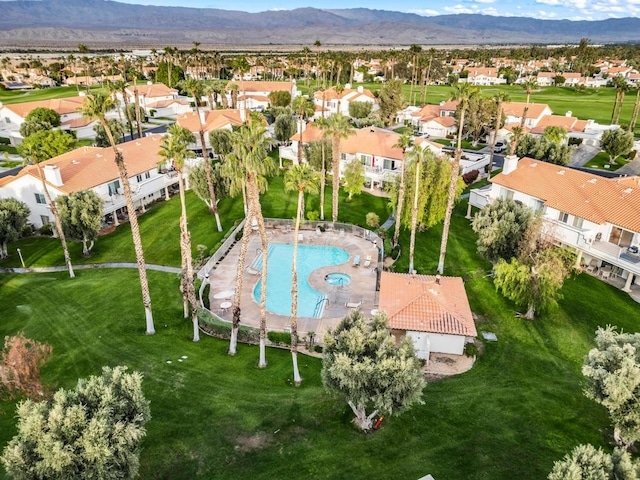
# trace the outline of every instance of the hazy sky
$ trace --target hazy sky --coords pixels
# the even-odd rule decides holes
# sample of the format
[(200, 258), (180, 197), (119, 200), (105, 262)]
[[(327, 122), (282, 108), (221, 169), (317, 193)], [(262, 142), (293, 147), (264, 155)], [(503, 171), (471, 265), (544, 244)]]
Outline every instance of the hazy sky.
[(359, 7), (417, 13), (425, 16), (458, 13), (480, 13), (504, 16), (523, 16), (547, 19), (595, 20), (617, 17), (640, 16), (640, 0), (458, 0), (421, 0), (397, 0), (393, 2), (377, 0), (325, 0), (321, 2), (307, 3), (301, 0), (245, 0), (236, 4), (220, 0), (117, 0), (128, 3), (153, 5), (233, 9), (253, 12), (269, 10), (290, 9), (311, 6), (318, 8), (354, 8)]

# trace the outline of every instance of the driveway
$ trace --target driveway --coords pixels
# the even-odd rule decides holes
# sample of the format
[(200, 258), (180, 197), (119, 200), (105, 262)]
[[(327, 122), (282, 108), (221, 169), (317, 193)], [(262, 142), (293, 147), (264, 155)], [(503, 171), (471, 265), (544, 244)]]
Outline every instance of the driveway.
[(600, 149), (597, 147), (589, 145), (581, 144), (573, 151), (571, 161), (569, 162), (569, 166), (574, 167), (582, 167), (590, 160), (600, 152)]

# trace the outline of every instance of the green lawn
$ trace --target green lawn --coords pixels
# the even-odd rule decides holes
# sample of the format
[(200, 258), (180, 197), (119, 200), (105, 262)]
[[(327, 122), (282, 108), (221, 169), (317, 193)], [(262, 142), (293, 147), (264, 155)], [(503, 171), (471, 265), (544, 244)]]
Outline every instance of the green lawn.
[(10, 145), (0, 144), (0, 152), (6, 152), (10, 154), (17, 154), (17, 150), (16, 147)]
[[(0, 89), (0, 102), (7, 104), (11, 104), (34, 101), (38, 101), (63, 98), (77, 96), (78, 92), (75, 86), (65, 86), (61, 87), (55, 87), (43, 89), (36, 89), (28, 91), (10, 91)], [(102, 87), (90, 87), (91, 92), (101, 91)], [(81, 87), (79, 91), (86, 92), (86, 89)]]
[(625, 156), (618, 156), (615, 160), (614, 165), (609, 162), (610, 158), (608, 154), (604, 152), (600, 152), (583, 166), (590, 168), (594, 168), (612, 171), (614, 171), (630, 162)]
[[(622, 292), (585, 274), (567, 280), (559, 307), (530, 323), (514, 317), (515, 306), (496, 293), (490, 277), (486, 276), (492, 266), (475, 253), (475, 238), (464, 215), (466, 203), (461, 201), (453, 215), (445, 273), (463, 276), (473, 311), (482, 316), (477, 330), (496, 332), (499, 342), (485, 344), (485, 351), (470, 372), (427, 385), (423, 404), (398, 417), (385, 419), (380, 431), (364, 436), (349, 423), (353, 415), (345, 403), (328, 395), (320, 383), (321, 360), (304, 357), (299, 360), (304, 381), (300, 388), (291, 387), (290, 355), (284, 350), (268, 349), (268, 369), (257, 370), (258, 347), (241, 345), (237, 357), (227, 356), (227, 342), (206, 338), (196, 345), (190, 341), (191, 324), (183, 319), (177, 276), (150, 271), (149, 275), (157, 335), (144, 336), (144, 321), (136, 270), (82, 270), (73, 281), (65, 274), (0, 275), (0, 338), (23, 329), (27, 336), (52, 344), (54, 356), (42, 369), (44, 384), (50, 389), (73, 386), (77, 378), (99, 373), (101, 365), (124, 364), (145, 374), (143, 388), (151, 403), (152, 419), (142, 446), (140, 478), (168, 479), (307, 478), (418, 478), (429, 473), (445, 479), (544, 479), (554, 462), (581, 442), (609, 448), (611, 432), (606, 411), (582, 395), (583, 378), (580, 372), (581, 361), (592, 345), (596, 326), (612, 323), (633, 332), (640, 307)], [(177, 200), (159, 205), (140, 218), (143, 238), (153, 262), (177, 265)], [(415, 264), (419, 272), (435, 272), (441, 233), (440, 225), (417, 235)], [(213, 231), (214, 222), (196, 197), (188, 196), (194, 242), (212, 246), (218, 234)], [(349, 204), (341, 203), (341, 220), (363, 224), (366, 212), (375, 211), (385, 218), (386, 200), (364, 194)], [(294, 195), (284, 195), (280, 177), (272, 179), (269, 193), (262, 199), (265, 216), (293, 217)], [(126, 226), (98, 243), (101, 258), (133, 258)], [(15, 401), (0, 401), (0, 446), (15, 434)], [(241, 202), (224, 199), (221, 203), (225, 228), (242, 215)], [(403, 253), (396, 264), (398, 271), (407, 271), (409, 232), (403, 231), (401, 239)], [(41, 259), (59, 259), (40, 245)], [(310, 198), (308, 209), (316, 209), (317, 198)], [(54, 240), (48, 250), (60, 250)], [(189, 356), (182, 364), (176, 360), (183, 355)]]

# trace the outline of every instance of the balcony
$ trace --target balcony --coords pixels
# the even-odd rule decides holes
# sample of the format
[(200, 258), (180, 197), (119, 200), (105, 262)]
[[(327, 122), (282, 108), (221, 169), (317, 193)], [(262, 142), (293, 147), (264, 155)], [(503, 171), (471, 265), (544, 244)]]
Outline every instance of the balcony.
[(491, 185), (488, 185), (482, 188), (470, 190), (469, 203), (472, 207), (482, 208), (491, 203), (493, 200), (489, 195), (491, 191)]

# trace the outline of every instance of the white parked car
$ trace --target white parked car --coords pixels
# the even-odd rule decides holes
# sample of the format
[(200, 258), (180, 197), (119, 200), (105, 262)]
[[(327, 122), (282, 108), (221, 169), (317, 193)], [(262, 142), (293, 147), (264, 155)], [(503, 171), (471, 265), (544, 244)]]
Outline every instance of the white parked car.
[(496, 143), (494, 146), (494, 151), (495, 153), (499, 153), (503, 152), (506, 148), (506, 145), (502, 142), (496, 142)]

